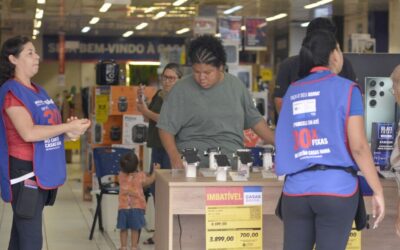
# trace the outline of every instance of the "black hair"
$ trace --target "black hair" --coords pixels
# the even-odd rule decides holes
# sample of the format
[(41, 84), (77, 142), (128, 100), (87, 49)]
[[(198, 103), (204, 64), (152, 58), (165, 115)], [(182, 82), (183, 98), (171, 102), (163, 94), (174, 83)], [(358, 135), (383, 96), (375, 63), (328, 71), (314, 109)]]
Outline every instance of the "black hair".
[(138, 158), (134, 152), (130, 152), (122, 156), (120, 162), (121, 171), (125, 173), (130, 173), (137, 172), (138, 170), (138, 166), (139, 162)]
[(226, 53), (222, 44), (222, 41), (218, 38), (214, 36), (210, 35), (202, 35), (192, 40), (189, 46), (189, 50), (188, 55), (190, 61), (192, 65), (195, 64), (206, 64), (211, 65), (218, 68), (222, 66), (225, 66), (226, 62)]
[(334, 36), (334, 34), (325, 30), (318, 30), (309, 34), (304, 38), (301, 49), (299, 55), (300, 62), (299, 75), (302, 78), (308, 75), (311, 69), (316, 66), (329, 66), (329, 59), (331, 52), (335, 50), (337, 46), (337, 42)]
[(169, 69), (175, 72), (179, 79), (180, 78), (184, 75), (183, 74), (182, 69), (180, 65), (176, 63), (168, 63), (164, 68), (162, 73), (166, 72), (164, 71), (168, 69)]
[(6, 81), (9, 79), (14, 77), (15, 73), (15, 65), (9, 61), (9, 56), (12, 55), (16, 57), (18, 57), (21, 52), (23, 49), (24, 45), (31, 41), (30, 40), (30, 39), (24, 36), (16, 36), (9, 39), (4, 42), (1, 48), (0, 57), (0, 86)]
[(312, 20), (307, 27), (306, 35), (308, 36), (309, 34), (318, 30), (323, 30), (331, 32), (331, 33), (336, 34), (336, 27), (333, 21), (332, 20), (328, 18), (319, 17)]

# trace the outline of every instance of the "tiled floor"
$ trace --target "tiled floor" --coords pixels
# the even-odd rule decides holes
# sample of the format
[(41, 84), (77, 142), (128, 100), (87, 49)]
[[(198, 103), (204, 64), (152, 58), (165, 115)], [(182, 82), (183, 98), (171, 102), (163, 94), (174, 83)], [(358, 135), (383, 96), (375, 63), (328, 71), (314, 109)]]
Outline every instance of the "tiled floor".
[[(82, 173), (80, 167), (79, 160), (76, 156), (73, 164), (68, 164), (68, 181), (59, 191), (56, 203), (53, 207), (46, 207), (44, 211), (44, 221), (43, 225), (44, 239), (44, 250), (116, 250), (119, 246), (119, 233), (116, 229), (108, 231), (102, 235), (97, 228), (92, 242), (88, 239), (90, 228), (92, 222), (93, 206), (92, 202), (86, 202), (82, 201), (82, 188), (81, 179)], [(363, 240), (363, 250), (374, 250), (376, 249), (389, 250), (399, 249), (400, 239), (395, 236), (394, 231), (394, 221), (396, 212), (397, 200), (397, 189), (389, 193), (386, 193), (387, 209), (387, 216), (379, 229), (363, 231), (362, 242)], [(5, 204), (0, 199), (0, 250), (7, 249), (12, 217), (11, 208), (9, 204)], [(281, 221), (270, 215), (267, 226), (268, 237), (274, 238), (279, 244), (264, 249), (266, 250), (276, 250), (281, 249), (282, 241)], [(152, 235), (145, 230), (143, 230), (140, 241), (140, 250), (154, 250), (154, 246), (143, 245), (142, 242)], [(149, 223), (149, 228), (153, 228), (153, 205), (151, 201), (148, 204), (147, 219)]]
[[(46, 207), (44, 211), (43, 228), (44, 243), (43, 250), (114, 250), (119, 248), (119, 232), (115, 230), (110, 231), (103, 234), (96, 228), (93, 240), (88, 239), (93, 216), (93, 206), (91, 202), (86, 202), (82, 201), (82, 185), (80, 181), (81, 173), (80, 166), (78, 158), (74, 158), (75, 164), (68, 164), (68, 180), (64, 186), (59, 189), (57, 200), (53, 207)], [(0, 250), (7, 249), (12, 221), (12, 213), (10, 204), (7, 204), (0, 200)], [(152, 235), (144, 230), (143, 230), (140, 241), (141, 243), (146, 239)], [(144, 246), (140, 243), (140, 250), (153, 250), (155, 246)], [(147, 214), (151, 214), (150, 210)]]

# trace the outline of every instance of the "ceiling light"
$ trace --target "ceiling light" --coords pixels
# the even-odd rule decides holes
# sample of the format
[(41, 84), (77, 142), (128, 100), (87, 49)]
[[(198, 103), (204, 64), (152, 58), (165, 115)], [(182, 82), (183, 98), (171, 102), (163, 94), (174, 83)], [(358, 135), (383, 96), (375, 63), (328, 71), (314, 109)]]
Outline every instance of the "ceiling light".
[(35, 29), (33, 29), (33, 35), (36, 36), (40, 33), (39, 30)]
[(144, 12), (145, 13), (149, 13), (153, 11), (154, 9), (155, 11), (155, 7), (149, 7), (145, 9)]
[(131, 65), (145, 65), (158, 66), (162, 63), (159, 62), (151, 61), (129, 61), (128, 64)]
[(160, 12), (159, 12), (151, 19), (155, 20), (159, 19), (165, 16), (167, 13), (166, 11), (162, 11)]
[(320, 0), (320, 1), (310, 4), (304, 6), (305, 9), (310, 9), (326, 4), (333, 1), (334, 0)]
[(46, 0), (37, 0), (37, 4), (45, 4), (46, 2)]
[(124, 37), (128, 37), (132, 35), (134, 32), (135, 31), (129, 30), (131, 31), (126, 31), (125, 34), (124, 32), (122, 36)]
[(98, 17), (94, 17), (89, 21), (90, 22), (88, 23), (93, 25), (97, 23), (98, 21), (99, 23), (100, 18)]
[(281, 14), (277, 14), (277, 15), (266, 18), (266, 22), (267, 20), (268, 22), (277, 20), (283, 18), (287, 16), (287, 13), (279, 13)]
[(35, 17), (37, 19), (42, 19), (43, 18), (44, 10), (42, 9), (36, 8), (36, 12)]
[(81, 32), (84, 33), (88, 33), (86, 32), (90, 31), (91, 27), (90, 29), (90, 26), (86, 26), (82, 28)]
[(34, 41), (37, 37), (36, 36), (32, 36), (32, 38)]
[(39, 20), (34, 19), (34, 28), (35, 28), (39, 29), (41, 27), (42, 23), (42, 22), (43, 21)]
[(243, 8), (243, 7), (242, 5), (238, 5), (238, 6), (233, 7), (224, 11), (223, 13), (226, 15), (228, 15), (239, 10)]
[(244, 25), (242, 25), (240, 29), (243, 31), (247, 30), (246, 29), (246, 26)]
[(220, 38), (221, 36), (221, 34), (220, 33), (217, 33), (216, 32), (215, 37)]
[(305, 23), (301, 23), (300, 26), (303, 27), (308, 27), (308, 26), (310, 22), (303, 22)]
[(100, 12), (104, 12), (103, 13), (108, 11), (112, 4), (110, 3), (104, 3), (99, 10)]
[(143, 29), (148, 26), (148, 23), (144, 22), (140, 24), (135, 27), (136, 30), (140, 30)]
[(179, 6), (188, 1), (186, 0), (175, 0), (177, 1), (173, 2), (173, 6)]
[(182, 34), (187, 32), (191, 30), (188, 28), (183, 28), (181, 29), (176, 31), (176, 34)]

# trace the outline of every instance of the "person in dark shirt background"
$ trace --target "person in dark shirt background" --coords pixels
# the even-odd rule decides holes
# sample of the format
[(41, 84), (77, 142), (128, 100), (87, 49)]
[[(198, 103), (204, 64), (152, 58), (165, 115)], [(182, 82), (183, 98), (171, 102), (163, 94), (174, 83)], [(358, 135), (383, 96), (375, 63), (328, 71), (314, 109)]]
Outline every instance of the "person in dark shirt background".
[[(297, 55), (286, 59), (280, 64), (279, 69), (277, 73), (274, 94), (274, 102), (277, 113), (279, 114), (282, 106), (282, 100), (290, 84), (300, 79), (299, 74), (299, 56)], [(306, 35), (307, 35), (317, 30), (325, 30), (336, 34), (336, 27), (334, 23), (330, 19), (326, 18), (314, 18), (309, 24), (307, 28)], [(344, 57), (344, 61), (342, 71), (338, 74), (341, 76), (355, 82), (356, 78), (353, 68), (349, 60)]]

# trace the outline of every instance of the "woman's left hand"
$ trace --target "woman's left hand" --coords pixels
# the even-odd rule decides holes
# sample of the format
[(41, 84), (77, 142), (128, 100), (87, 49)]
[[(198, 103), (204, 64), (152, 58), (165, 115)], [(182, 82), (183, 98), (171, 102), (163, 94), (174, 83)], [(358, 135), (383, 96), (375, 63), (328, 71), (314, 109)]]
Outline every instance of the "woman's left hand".
[(143, 101), (141, 100), (136, 104), (137, 106), (137, 110), (142, 113), (142, 114), (148, 110), (147, 104)]

